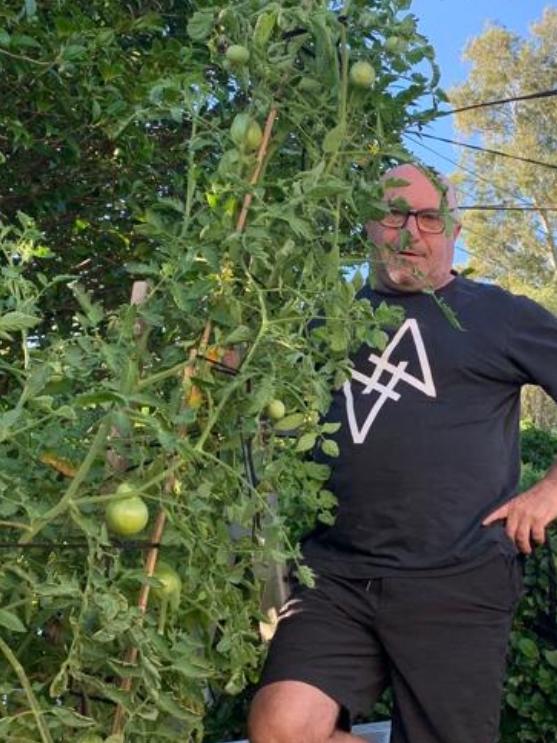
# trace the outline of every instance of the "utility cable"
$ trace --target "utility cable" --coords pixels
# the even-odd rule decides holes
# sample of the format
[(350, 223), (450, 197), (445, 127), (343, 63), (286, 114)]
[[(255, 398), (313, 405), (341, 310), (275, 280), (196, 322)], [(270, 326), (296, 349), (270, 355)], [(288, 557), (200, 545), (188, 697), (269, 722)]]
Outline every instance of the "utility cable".
[[(475, 179), (483, 181), (495, 189), (508, 194), (529, 206), (531, 205), (525, 198), (515, 192), (494, 183), (489, 179), (481, 175), (475, 171), (440, 153), (436, 150), (430, 147), (408, 135), (404, 134), (411, 141), (416, 144), (455, 166), (459, 169), (473, 176)], [(549, 240), (549, 233), (540, 227), (535, 226), (533, 230), (545, 241)]]
[(408, 130), (408, 134), (443, 142), (479, 151), (520, 161), (527, 163), (545, 167), (551, 169), (557, 170), (557, 164), (541, 161), (512, 154), (463, 142), (433, 135), (418, 131)]
[[(486, 256), (481, 256), (475, 252), (458, 245), (458, 250), (485, 263), (491, 264), (498, 269), (507, 269), (507, 273), (510, 273), (511, 269), (496, 261)], [(431, 152), (459, 167), (458, 163), (450, 159), (445, 157), (431, 148), (418, 141), (413, 140), (409, 137), (412, 141)], [(465, 229), (467, 233), (472, 234), (483, 239), (486, 237), (466, 226)], [(508, 249), (509, 245), (502, 245), (503, 249)], [(465, 190), (457, 186), (458, 190), (465, 192)], [(477, 178), (482, 178), (478, 174)], [(469, 171), (474, 175), (473, 171)]]
[(459, 205), (458, 210), (480, 210), (503, 211), (547, 212), (557, 211), (557, 207), (518, 206), (506, 205)]
[(539, 99), (551, 97), (557, 95), (557, 89), (552, 89), (525, 95), (512, 97), (477, 103), (447, 111), (439, 112), (439, 116), (445, 116), (463, 112), (479, 108), (486, 107), (508, 103), (529, 100)]

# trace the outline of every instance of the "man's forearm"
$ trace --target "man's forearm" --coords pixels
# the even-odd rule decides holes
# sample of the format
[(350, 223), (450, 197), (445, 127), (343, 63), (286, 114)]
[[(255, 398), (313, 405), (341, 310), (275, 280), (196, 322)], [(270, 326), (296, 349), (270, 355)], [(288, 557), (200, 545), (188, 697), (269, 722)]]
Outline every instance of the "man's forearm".
[(554, 489), (557, 497), (557, 457), (539, 484), (550, 487)]

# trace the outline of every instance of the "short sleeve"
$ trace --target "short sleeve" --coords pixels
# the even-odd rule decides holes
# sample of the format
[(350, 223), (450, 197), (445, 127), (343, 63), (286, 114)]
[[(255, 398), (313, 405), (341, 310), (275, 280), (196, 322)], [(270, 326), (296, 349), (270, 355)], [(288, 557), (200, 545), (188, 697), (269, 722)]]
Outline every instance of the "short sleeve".
[(509, 320), (510, 324), (507, 341), (507, 354), (519, 376), (519, 384), (532, 384), (540, 386), (557, 402), (557, 317), (534, 301), (524, 296), (514, 296)]

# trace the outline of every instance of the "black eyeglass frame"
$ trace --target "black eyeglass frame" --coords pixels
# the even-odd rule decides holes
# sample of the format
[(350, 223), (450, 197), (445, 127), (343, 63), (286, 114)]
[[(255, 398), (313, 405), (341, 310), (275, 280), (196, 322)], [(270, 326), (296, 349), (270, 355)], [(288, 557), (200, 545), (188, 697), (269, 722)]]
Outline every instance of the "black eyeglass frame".
[[(444, 212), (440, 212), (434, 209), (406, 210), (398, 209), (394, 209), (387, 215), (378, 221), (383, 226), (392, 229), (402, 229), (406, 226), (408, 219), (411, 215), (415, 217), (417, 226), (420, 231), (431, 234), (441, 234), (445, 229)], [(436, 215), (443, 221), (439, 230), (424, 229), (420, 225), (419, 217), (424, 214)], [(382, 220), (392, 214), (394, 212), (404, 217), (404, 220), (401, 225), (397, 226), (387, 224)], [(455, 210), (447, 210), (450, 212)]]

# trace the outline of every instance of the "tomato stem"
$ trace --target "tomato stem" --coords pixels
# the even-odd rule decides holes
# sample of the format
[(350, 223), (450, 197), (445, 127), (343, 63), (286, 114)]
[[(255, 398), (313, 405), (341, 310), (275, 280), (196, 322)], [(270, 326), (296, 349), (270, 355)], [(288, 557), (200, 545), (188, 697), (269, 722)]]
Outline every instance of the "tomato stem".
[(157, 630), (158, 634), (163, 635), (166, 622), (168, 605), (168, 598), (162, 598), (164, 599), (161, 601), (160, 608), (158, 626)]
[(54, 743), (46, 725), (43, 716), (43, 711), (41, 710), (30, 683), (24, 669), (10, 648), (0, 636), (0, 650), (16, 674), (24, 690), (36, 722), (43, 743)]

